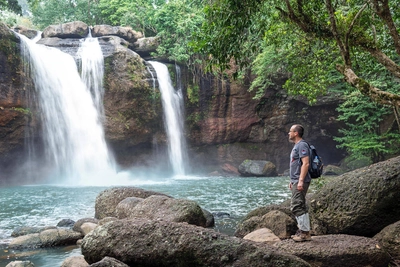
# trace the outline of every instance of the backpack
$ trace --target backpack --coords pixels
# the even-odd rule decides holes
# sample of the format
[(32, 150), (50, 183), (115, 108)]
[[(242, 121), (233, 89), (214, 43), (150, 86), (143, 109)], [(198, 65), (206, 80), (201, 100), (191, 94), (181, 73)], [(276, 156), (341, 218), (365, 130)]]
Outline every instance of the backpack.
[(307, 143), (309, 147), (310, 152), (310, 156), (309, 158), (310, 162), (309, 167), (309, 173), (312, 179), (317, 178), (318, 178), (322, 175), (323, 169), (323, 163), (321, 157), (318, 156), (315, 146), (311, 145)]

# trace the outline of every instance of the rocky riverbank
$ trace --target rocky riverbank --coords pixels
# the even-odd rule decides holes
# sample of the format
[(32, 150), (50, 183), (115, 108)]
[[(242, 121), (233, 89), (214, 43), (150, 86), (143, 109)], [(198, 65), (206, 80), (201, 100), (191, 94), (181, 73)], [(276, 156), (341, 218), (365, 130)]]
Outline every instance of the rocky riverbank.
[[(289, 237), (296, 230), (295, 222), (288, 208), (288, 201), (278, 205), (271, 205), (254, 210), (238, 225), (235, 237), (222, 234), (212, 230), (213, 216), (193, 201), (182, 199), (175, 199), (166, 195), (133, 187), (118, 187), (105, 190), (97, 196), (95, 206), (96, 216), (60, 226), (37, 230), (33, 233), (21, 229), (9, 245), (9, 249), (30, 249), (39, 247), (71, 244), (78, 242), (81, 246), (82, 256), (72, 257), (65, 260), (62, 266), (187, 266), (361, 266), (388, 266), (391, 261), (393, 265), (400, 256), (400, 243), (397, 237), (400, 233), (399, 193), (400, 183), (400, 156), (370, 166), (346, 173), (330, 181), (309, 197), (313, 234), (311, 242), (296, 243)], [(29, 266), (27, 262), (12, 262), (8, 266)]]

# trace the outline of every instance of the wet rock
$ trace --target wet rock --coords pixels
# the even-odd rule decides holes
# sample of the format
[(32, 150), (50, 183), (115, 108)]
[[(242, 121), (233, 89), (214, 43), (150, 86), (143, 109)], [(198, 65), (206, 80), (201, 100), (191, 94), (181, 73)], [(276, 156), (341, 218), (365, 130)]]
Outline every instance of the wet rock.
[(63, 219), (57, 223), (57, 227), (63, 227), (72, 228), (74, 226), (75, 222), (74, 220), (70, 219)]
[(53, 226), (40, 227), (36, 227), (22, 226), (24, 227), (19, 227), (15, 229), (14, 230), (11, 234), (12, 237), (16, 237), (30, 234), (39, 233), (45, 230), (53, 229), (57, 229), (57, 227)]
[(312, 265), (321, 267), (342, 266), (363, 267), (367, 266), (374, 267), (387, 267), (390, 261), (390, 255), (383, 250), (379, 245), (377, 241), (371, 238), (347, 235), (328, 235), (324, 236), (313, 236), (312, 241), (302, 242), (296, 242), (291, 239), (285, 240), (274, 244), (274, 247), (279, 248), (279, 250), (298, 256)]
[(78, 232), (69, 229), (60, 228), (54, 229), (45, 230), (39, 233), (31, 234), (20, 236), (12, 240), (8, 246), (9, 249), (39, 248), (40, 247), (50, 247), (75, 244), (78, 240), (82, 238), (82, 234)]
[(121, 220), (108, 223), (97, 228), (85, 237), (82, 244), (82, 253), (88, 263), (96, 263), (106, 256), (112, 257), (130, 266), (156, 266), (160, 267), (179, 266), (189, 266), (193, 267), (200, 266), (218, 267), (231, 266), (250, 266), (254, 267), (261, 266), (309, 266), (306, 262), (294, 256), (281, 252), (266, 244), (257, 243), (221, 234), (210, 229), (187, 224), (162, 221), (153, 221), (141, 219)]
[(31, 39), (35, 38), (38, 34), (38, 31), (36, 30), (30, 29), (21, 25), (18, 25), (14, 27), (13, 30), (18, 33), (25, 36), (30, 39)]
[(202, 209), (204, 217), (206, 218), (206, 223), (205, 227), (213, 227), (215, 224), (215, 220), (213, 214), (207, 210), (203, 209)]
[(166, 196), (165, 194), (157, 193), (159, 192), (149, 191), (134, 187), (114, 187), (116, 188), (107, 189), (103, 191), (96, 197), (95, 208), (95, 218), (100, 219), (107, 217), (116, 217), (116, 208), (119, 203), (123, 200), (129, 197), (146, 198), (153, 195), (161, 195)]
[(271, 162), (270, 161), (254, 160), (244, 160), (240, 165), (238, 169), (239, 173), (243, 176), (249, 177), (247, 176), (266, 177), (273, 177), (278, 175), (275, 165)]
[(32, 262), (28, 261), (14, 261), (10, 262), (10, 263), (5, 266), (7, 267), (35, 267), (35, 266)]

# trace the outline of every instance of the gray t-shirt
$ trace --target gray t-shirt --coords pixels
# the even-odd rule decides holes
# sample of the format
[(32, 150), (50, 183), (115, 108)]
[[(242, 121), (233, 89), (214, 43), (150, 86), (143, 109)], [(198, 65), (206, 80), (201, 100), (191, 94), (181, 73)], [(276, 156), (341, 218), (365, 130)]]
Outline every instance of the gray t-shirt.
[[(297, 183), (299, 179), (301, 167), (302, 163), (301, 164), (300, 158), (307, 157), (305, 156), (310, 156), (309, 146), (303, 139), (296, 144), (294, 146), (291, 152), (290, 157), (290, 178), (292, 183)], [(311, 182), (311, 178), (308, 172), (303, 182)], [(311, 161), (310, 159), (310, 163), (311, 165)]]

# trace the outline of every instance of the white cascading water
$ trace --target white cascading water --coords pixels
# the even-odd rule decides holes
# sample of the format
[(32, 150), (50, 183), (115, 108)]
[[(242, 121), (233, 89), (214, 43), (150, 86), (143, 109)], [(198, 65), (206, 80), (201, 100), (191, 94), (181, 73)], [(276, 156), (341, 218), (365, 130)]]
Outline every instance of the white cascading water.
[(83, 40), (81, 40), (81, 45), (78, 51), (78, 55), (80, 59), (81, 63), (81, 77), (85, 84), (87, 89), (92, 93), (92, 97), (96, 108), (99, 114), (102, 116), (104, 115), (103, 99), (104, 93), (103, 83), (104, 69), (104, 59), (100, 45), (97, 38), (92, 38), (91, 33), (89, 33), (89, 36)]
[(148, 62), (152, 65), (156, 72), (162, 98), (162, 102), (164, 111), (164, 124), (166, 129), (168, 140), (168, 149), (170, 161), (175, 176), (185, 176), (185, 170), (184, 159), (187, 158), (185, 154), (186, 152), (183, 134), (184, 125), (182, 116), (183, 106), (183, 100), (182, 91), (180, 90), (175, 91), (171, 81), (167, 66), (158, 62), (150, 61)]
[[(22, 51), (31, 71), (31, 75), (35, 85), (42, 119), (46, 153), (49, 159), (49, 165), (54, 167), (54, 177), (54, 182), (59, 183), (65, 182), (75, 185), (95, 185), (108, 184), (107, 180), (116, 173), (113, 160), (108, 151), (99, 114), (102, 110), (95, 108), (102, 103), (102, 92), (91, 92), (82, 81), (73, 57), (56, 49), (36, 44), (24, 36), (21, 36)], [(85, 63), (83, 68), (91, 68), (91, 62), (86, 55), (94, 53), (94, 48), (88, 48), (84, 45), (80, 52), (81, 57), (84, 58)], [(91, 90), (95, 79), (102, 78), (93, 76), (100, 75), (97, 70), (84, 75), (89, 77), (86, 83), (90, 84)], [(103, 57), (96, 53), (96, 57)]]

